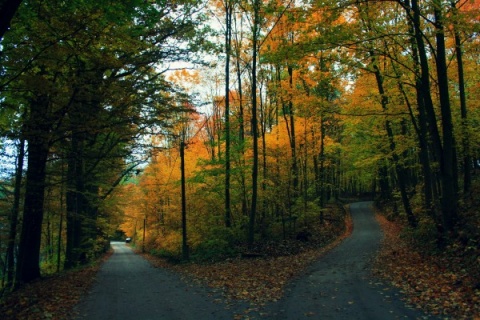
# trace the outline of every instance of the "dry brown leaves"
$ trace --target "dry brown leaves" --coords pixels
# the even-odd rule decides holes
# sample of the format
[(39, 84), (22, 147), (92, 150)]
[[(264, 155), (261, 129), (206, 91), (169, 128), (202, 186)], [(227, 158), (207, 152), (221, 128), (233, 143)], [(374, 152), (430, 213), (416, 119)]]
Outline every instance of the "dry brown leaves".
[(95, 265), (86, 267), (78, 270), (74, 270), (50, 277), (44, 278), (24, 286), (20, 288), (0, 301), (0, 318), (7, 320), (14, 319), (19, 320), (23, 319), (34, 320), (57, 320), (71, 319), (75, 317), (72, 310), (82, 296), (86, 293), (93, 283), (94, 277), (102, 263), (96, 263)]
[(452, 257), (440, 256), (430, 256), (422, 255), (409, 246), (401, 236), (401, 227), (380, 215), (376, 216), (385, 233), (384, 246), (376, 260), (376, 273), (387, 279), (406, 294), (408, 302), (414, 306), (436, 315), (450, 316), (456, 319), (480, 319), (480, 290), (474, 287), (477, 279), (473, 279), (468, 270), (462, 268), (457, 261), (452, 261)]
[(267, 302), (277, 301), (283, 296), (285, 284), (322, 255), (336, 246), (352, 232), (352, 224), (350, 220), (347, 223), (347, 230), (334, 241), (323, 247), (315, 249), (308, 249), (298, 254), (287, 256), (252, 258), (248, 259), (244, 258), (233, 259), (218, 263), (201, 265), (195, 264), (172, 265), (160, 259), (149, 256), (149, 260), (157, 266), (171, 268), (188, 278), (213, 288), (222, 290), (225, 296), (230, 299), (235, 299), (246, 300), (255, 305), (261, 305)]
[[(301, 252), (287, 256), (266, 257), (243, 259), (239, 258), (212, 264), (172, 264), (163, 259), (145, 255), (155, 266), (172, 269), (182, 274), (187, 281), (192, 280), (222, 291), (228, 299), (235, 299), (246, 300), (255, 305), (261, 305), (269, 301), (276, 301), (282, 297), (285, 284), (292, 278), (296, 276), (310, 264), (351, 234), (353, 224), (347, 216), (347, 230), (342, 234), (334, 234), (331, 229), (328, 236), (322, 235), (322, 242), (325, 238), (336, 239), (328, 244), (315, 249), (313, 243), (307, 245), (297, 241), (297, 248), (290, 247), (282, 251)], [(71, 319), (75, 317), (72, 309), (91, 286), (101, 263), (79, 270), (67, 272), (37, 281), (19, 289), (0, 302), (0, 318), (6, 320), (15, 319), (42, 320)]]

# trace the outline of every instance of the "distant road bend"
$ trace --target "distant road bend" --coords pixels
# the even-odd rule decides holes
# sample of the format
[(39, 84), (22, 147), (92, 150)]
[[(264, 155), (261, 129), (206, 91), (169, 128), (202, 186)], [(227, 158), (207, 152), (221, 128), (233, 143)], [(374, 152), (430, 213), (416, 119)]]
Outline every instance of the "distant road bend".
[[(380, 319), (424, 319), (428, 317), (416, 310), (406, 307), (397, 290), (385, 286), (373, 278), (369, 269), (371, 260), (379, 246), (382, 238), (382, 232), (374, 217), (370, 202), (358, 202), (350, 205), (354, 226), (353, 234), (342, 243), (311, 266), (299, 277), (288, 285), (283, 299), (263, 307), (256, 312), (248, 312), (248, 319)], [(206, 288), (185, 284), (176, 273), (154, 267), (140, 256), (134, 254), (130, 248), (121, 242), (112, 242), (114, 253), (104, 264), (97, 275), (97, 282), (90, 294), (76, 307), (79, 314), (78, 320), (85, 319), (91, 320), (102, 319), (120, 320), (125, 319), (151, 320), (162, 319), (193, 319), (197, 320), (210, 319), (237, 319), (248, 306), (245, 302), (227, 303), (217, 294)]]

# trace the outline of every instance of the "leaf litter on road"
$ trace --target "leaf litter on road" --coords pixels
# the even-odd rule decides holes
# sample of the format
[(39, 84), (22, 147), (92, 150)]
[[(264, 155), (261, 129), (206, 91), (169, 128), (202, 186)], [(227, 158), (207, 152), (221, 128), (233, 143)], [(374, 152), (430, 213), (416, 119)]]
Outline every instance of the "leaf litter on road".
[[(400, 288), (412, 306), (423, 309), (430, 313), (455, 317), (459, 319), (478, 319), (480, 315), (480, 290), (471, 285), (474, 281), (466, 270), (451, 267), (455, 262), (442, 260), (437, 257), (425, 257), (411, 248), (400, 237), (401, 229), (399, 225), (387, 220), (382, 216), (377, 216), (385, 235), (383, 247), (377, 258), (375, 273), (383, 278), (390, 279), (391, 283)], [(209, 264), (172, 264), (163, 259), (147, 255), (149, 260), (157, 266), (169, 268), (181, 273), (187, 281), (195, 281), (209, 286), (224, 293), (227, 298), (250, 301), (252, 307), (245, 310), (243, 314), (236, 315), (236, 319), (249, 319), (248, 313), (257, 311), (257, 306), (276, 301), (283, 296), (284, 286), (310, 264), (338, 244), (351, 233), (352, 225), (349, 220), (346, 232), (326, 246), (316, 248), (304, 247), (302, 243), (297, 243), (300, 248), (290, 248), (296, 254), (268, 256), (268, 249), (266, 255), (252, 259), (235, 259)], [(93, 282), (100, 265), (91, 266), (40, 280), (21, 288), (0, 301), (0, 313), (3, 319), (71, 319), (75, 317), (72, 308), (87, 291)]]
[[(220, 291), (229, 299), (249, 301), (253, 305), (263, 305), (268, 302), (275, 302), (283, 296), (285, 286), (288, 282), (321, 256), (336, 246), (352, 232), (352, 221), (347, 217), (346, 227), (340, 232), (328, 235), (330, 241), (319, 246), (314, 244), (308, 245), (300, 241), (294, 241), (283, 243), (285, 254), (279, 255), (274, 245), (267, 245), (262, 248), (262, 254), (255, 258), (237, 258), (215, 263), (203, 264), (171, 264), (163, 259), (147, 255), (146, 257), (156, 266), (169, 268), (181, 273), (188, 280), (192, 280)], [(325, 231), (326, 225), (320, 227)], [(288, 254), (288, 252), (295, 252), (295, 254)]]

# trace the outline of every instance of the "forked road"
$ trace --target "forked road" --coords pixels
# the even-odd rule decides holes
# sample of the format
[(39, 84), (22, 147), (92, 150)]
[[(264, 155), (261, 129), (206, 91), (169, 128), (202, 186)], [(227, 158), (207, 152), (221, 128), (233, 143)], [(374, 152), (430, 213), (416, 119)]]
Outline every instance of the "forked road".
[[(354, 228), (352, 235), (342, 243), (306, 270), (304, 274), (287, 286), (285, 297), (279, 301), (266, 306), (256, 314), (249, 313), (249, 318), (280, 319), (399, 319), (405, 318), (412, 319), (424, 318), (425, 315), (406, 307), (395, 290), (386, 287), (372, 278), (369, 269), (371, 260), (380, 244), (382, 232), (374, 217), (371, 207), (372, 202), (359, 202), (351, 205)], [(140, 256), (136, 255), (124, 243), (112, 243), (115, 253), (102, 267), (97, 276), (98, 280), (91, 293), (77, 308), (81, 319), (93, 320), (98, 319), (137, 319), (141, 320), (154, 319), (234, 319), (235, 314), (240, 314), (245, 306), (241, 303), (227, 306), (218, 296), (207, 289), (185, 284), (177, 275), (167, 270), (154, 268)]]

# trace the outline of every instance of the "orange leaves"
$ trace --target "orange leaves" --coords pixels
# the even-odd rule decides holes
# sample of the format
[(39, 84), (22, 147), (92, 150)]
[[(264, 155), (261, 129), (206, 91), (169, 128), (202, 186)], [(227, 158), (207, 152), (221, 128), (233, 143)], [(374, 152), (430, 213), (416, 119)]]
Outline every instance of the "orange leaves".
[(195, 70), (193, 71), (185, 69), (180, 69), (182, 70), (177, 70), (173, 72), (169, 75), (168, 80), (173, 82), (177, 84), (178, 85), (184, 85), (188, 87), (200, 84), (200, 78), (199, 71)]

